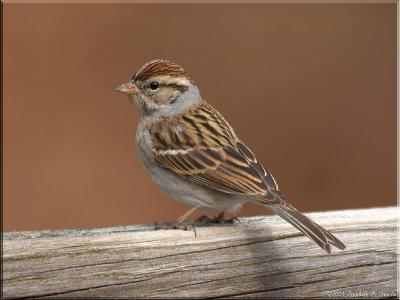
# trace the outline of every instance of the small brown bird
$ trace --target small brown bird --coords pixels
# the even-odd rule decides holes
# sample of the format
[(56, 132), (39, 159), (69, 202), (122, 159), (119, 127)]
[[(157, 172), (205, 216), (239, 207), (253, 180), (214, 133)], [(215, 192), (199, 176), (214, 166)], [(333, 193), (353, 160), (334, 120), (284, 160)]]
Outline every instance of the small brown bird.
[(236, 135), (232, 128), (219, 112), (203, 100), (196, 85), (181, 66), (169, 61), (157, 59), (147, 63), (139, 69), (129, 81), (118, 87), (117, 91), (128, 94), (141, 113), (136, 135), (137, 149), (141, 162), (158, 188), (171, 197), (192, 207), (189, 211), (179, 218), (171, 227), (185, 229), (184, 220), (199, 207), (221, 212), (217, 219), (224, 222), (225, 212), (235, 215), (245, 202), (250, 202), (268, 207), (317, 243), (321, 248), (330, 253), (331, 245), (343, 250), (346, 246), (333, 235), (294, 208), (280, 191), (277, 182), (269, 171), (265, 169), (252, 152)]

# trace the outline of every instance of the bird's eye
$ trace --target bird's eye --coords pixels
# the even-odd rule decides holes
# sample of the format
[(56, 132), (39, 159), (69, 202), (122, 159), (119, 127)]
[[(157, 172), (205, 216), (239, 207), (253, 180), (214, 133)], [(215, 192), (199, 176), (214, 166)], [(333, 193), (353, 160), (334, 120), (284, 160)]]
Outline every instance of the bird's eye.
[(159, 87), (159, 83), (157, 82), (151, 82), (149, 85), (150, 89), (154, 91), (158, 89)]

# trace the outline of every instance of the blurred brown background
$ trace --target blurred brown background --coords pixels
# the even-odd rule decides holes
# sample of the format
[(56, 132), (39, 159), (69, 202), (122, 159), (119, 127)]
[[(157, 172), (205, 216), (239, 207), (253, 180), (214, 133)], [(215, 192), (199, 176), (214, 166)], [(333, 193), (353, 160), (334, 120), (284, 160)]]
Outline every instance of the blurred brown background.
[[(224, 114), (242, 138), (273, 173), (283, 191), (301, 211), (313, 211), (391, 205), (396, 205), (396, 4), (359, 4), (34, 4), (4, 4), (4, 92), (3, 96), (4, 144), (3, 195), (5, 231), (55, 228), (98, 227), (172, 220), (185, 211), (186, 207), (162, 195), (152, 184), (139, 163), (134, 143), (138, 113), (125, 96), (115, 92), (116, 86), (130, 78), (138, 67), (153, 58), (165, 58), (183, 65), (200, 87), (203, 97)], [(240, 215), (259, 215), (269, 213), (263, 208), (247, 204)]]

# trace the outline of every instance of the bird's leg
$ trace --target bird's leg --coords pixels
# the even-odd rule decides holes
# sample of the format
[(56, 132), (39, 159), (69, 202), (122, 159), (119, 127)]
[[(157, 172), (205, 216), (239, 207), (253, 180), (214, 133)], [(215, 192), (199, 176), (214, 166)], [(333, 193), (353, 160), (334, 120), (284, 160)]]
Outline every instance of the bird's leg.
[(185, 212), (184, 214), (177, 218), (177, 219), (175, 222), (166, 224), (167, 223), (160, 223), (156, 222), (154, 225), (156, 230), (163, 229), (175, 229), (188, 230), (192, 230), (192, 228), (191, 226), (187, 224), (183, 224), (183, 222), (198, 208), (196, 207), (192, 207), (192, 208)]
[(191, 215), (192, 215), (197, 208), (198, 207), (192, 207), (192, 208), (185, 212), (184, 214), (177, 218), (177, 223), (181, 224), (182, 223)]

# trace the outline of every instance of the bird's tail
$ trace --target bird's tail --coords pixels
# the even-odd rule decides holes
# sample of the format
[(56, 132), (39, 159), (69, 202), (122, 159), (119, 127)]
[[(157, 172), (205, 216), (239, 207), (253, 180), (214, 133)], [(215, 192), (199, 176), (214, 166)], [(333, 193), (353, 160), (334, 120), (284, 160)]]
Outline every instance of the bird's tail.
[(268, 205), (273, 212), (278, 215), (298, 229), (307, 236), (315, 242), (324, 250), (328, 253), (332, 252), (331, 251), (331, 245), (339, 249), (344, 250), (346, 245), (342, 242), (332, 234), (322, 227), (310, 219), (300, 212), (284, 199), (280, 199), (283, 200), (280, 205), (274, 204)]

